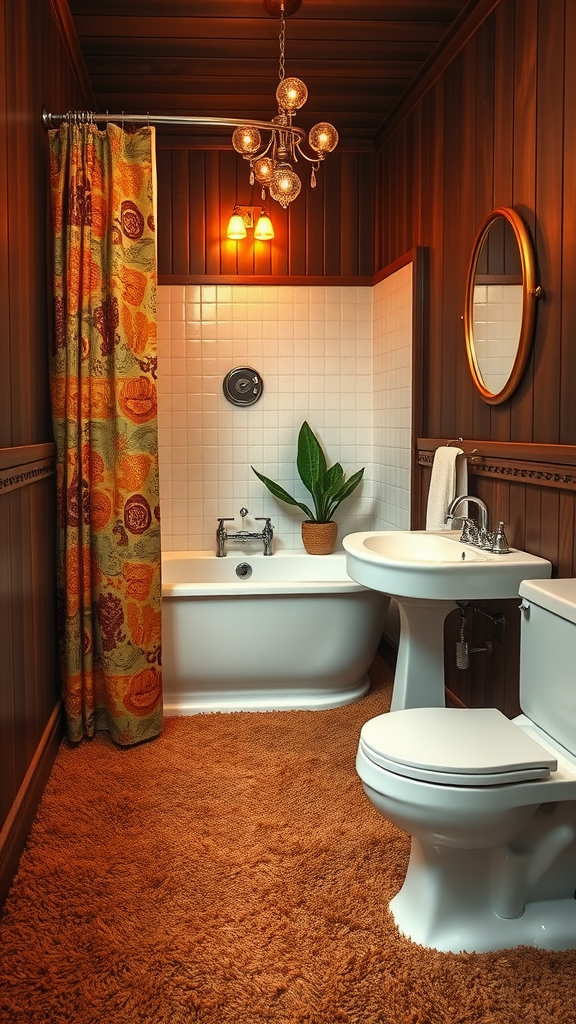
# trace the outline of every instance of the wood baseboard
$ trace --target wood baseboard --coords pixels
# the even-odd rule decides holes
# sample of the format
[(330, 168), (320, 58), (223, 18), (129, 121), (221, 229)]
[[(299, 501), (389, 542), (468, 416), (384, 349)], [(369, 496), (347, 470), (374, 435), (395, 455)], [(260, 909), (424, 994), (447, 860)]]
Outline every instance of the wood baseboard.
[(11, 885), (46, 783), (51, 771), (58, 749), (62, 733), (62, 704), (59, 700), (51, 714), (40, 741), (6, 820), (0, 832), (0, 913)]

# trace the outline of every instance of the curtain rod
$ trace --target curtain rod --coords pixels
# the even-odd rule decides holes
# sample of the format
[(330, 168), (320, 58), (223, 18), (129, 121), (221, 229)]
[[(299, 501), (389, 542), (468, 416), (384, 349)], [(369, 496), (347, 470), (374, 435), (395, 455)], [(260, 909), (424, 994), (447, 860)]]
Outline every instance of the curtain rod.
[(44, 107), (42, 113), (42, 124), (46, 130), (56, 128), (68, 121), (78, 124), (102, 123), (106, 124), (110, 122), (159, 126), (190, 127), (202, 126), (215, 127), (240, 127), (248, 125), (264, 130), (289, 132), (303, 141), (306, 137), (306, 132), (294, 126), (280, 126), (271, 122), (256, 120), (249, 118), (244, 119), (201, 116), (148, 115), (150, 114), (111, 113), (107, 112), (104, 114), (86, 111), (73, 111), (57, 114), (48, 112)]

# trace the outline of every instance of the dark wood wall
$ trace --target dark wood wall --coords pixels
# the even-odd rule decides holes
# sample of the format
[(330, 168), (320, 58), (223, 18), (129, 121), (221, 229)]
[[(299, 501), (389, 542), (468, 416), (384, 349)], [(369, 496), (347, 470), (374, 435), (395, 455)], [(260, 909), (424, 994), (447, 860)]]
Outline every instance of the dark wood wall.
[(55, 667), (54, 564), (55, 507), (54, 494), (54, 455), (49, 402), (48, 369), (51, 308), (49, 297), (50, 258), (47, 237), (47, 139), (41, 124), (41, 109), (71, 109), (85, 103), (72, 72), (70, 60), (50, 0), (2, 0), (0, 10), (0, 306), (0, 900), (5, 896), (55, 753), (59, 732), (59, 698)]
[(276, 237), (270, 242), (254, 241), (252, 231), (238, 243), (226, 238), (227, 223), (235, 205), (261, 205), (259, 189), (249, 186), (247, 163), (232, 150), (171, 148), (158, 137), (158, 254), (160, 283), (193, 282), (205, 278), (240, 281), (290, 277), (292, 283), (299, 278), (342, 278), (355, 282), (358, 277), (370, 278), (374, 270), (373, 153), (337, 152), (328, 157), (317, 174), (317, 185), (313, 189), (308, 186), (309, 168), (297, 166), (303, 183), (301, 194), (285, 212), (274, 200), (265, 203), (273, 223)]
[[(573, 399), (576, 376), (576, 290), (573, 283), (576, 275), (576, 65), (572, 57), (576, 43), (576, 5), (570, 0), (502, 0), (443, 74), (385, 140), (376, 158), (377, 224), (377, 265), (381, 268), (415, 245), (428, 246), (430, 255), (429, 339), (425, 373), (427, 383), (423, 422), (427, 436), (576, 445), (576, 404)], [(466, 273), (475, 235), (492, 208), (511, 205), (523, 215), (534, 241), (545, 299), (539, 303), (537, 329), (531, 360), (516, 395), (500, 406), (487, 405), (474, 388), (467, 366), (462, 318)]]
[[(405, 106), (383, 137), (376, 159), (377, 267), (384, 266), (416, 244), (429, 251), (428, 334), (422, 369), (423, 389), (419, 470), (415, 479), (418, 513), (414, 526), (423, 526), (433, 447), (461, 436), (466, 450), (477, 454), (470, 463), (470, 491), (486, 501), (493, 521), (506, 520), (510, 542), (550, 559), (555, 576), (576, 576), (575, 526), (576, 522), (576, 344), (576, 244), (576, 64), (573, 57), (576, 44), (576, 4), (570, 0), (502, 0), (428, 90)], [(512, 206), (522, 214), (534, 241), (544, 298), (539, 304), (534, 344), (527, 369), (514, 396), (499, 406), (485, 404), (474, 387), (467, 363), (462, 315), (467, 271), (475, 236), (492, 208)], [(471, 673), (455, 672), (453, 655), (458, 621), (453, 618), (448, 660), (454, 686), (467, 702), (492, 700), (513, 709), (517, 672), (508, 667), (508, 696), (503, 700), (503, 677), (497, 656), (476, 655)], [(517, 614), (511, 604), (507, 609), (512, 628), (495, 642), (517, 646)], [(478, 630), (488, 621), (478, 618)]]

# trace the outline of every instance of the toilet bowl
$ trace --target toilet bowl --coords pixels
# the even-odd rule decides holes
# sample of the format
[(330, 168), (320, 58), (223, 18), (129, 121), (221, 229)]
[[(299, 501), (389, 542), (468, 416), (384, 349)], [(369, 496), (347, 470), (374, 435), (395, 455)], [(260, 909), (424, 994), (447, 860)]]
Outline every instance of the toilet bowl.
[(391, 712), (368, 721), (362, 728), (355, 766), (367, 796), (381, 814), (411, 836), (411, 854), (403, 886), (389, 906), (401, 933), (419, 944), (446, 951), (486, 951), (525, 945), (557, 950), (576, 947), (576, 696), (573, 682), (576, 647), (576, 579), (522, 583), (523, 606), (520, 697), (524, 713), (512, 722), (495, 709), (413, 708)]

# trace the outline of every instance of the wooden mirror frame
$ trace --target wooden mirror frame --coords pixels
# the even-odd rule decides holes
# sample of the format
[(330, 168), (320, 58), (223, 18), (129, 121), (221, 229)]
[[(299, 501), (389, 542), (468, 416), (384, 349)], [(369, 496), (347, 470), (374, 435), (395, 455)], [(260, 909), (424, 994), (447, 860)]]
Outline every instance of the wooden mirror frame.
[[(490, 404), (500, 404), (510, 397), (518, 385), (525, 369), (532, 342), (535, 324), (537, 300), (543, 295), (542, 290), (536, 281), (536, 261), (531, 238), (525, 223), (517, 212), (511, 208), (502, 207), (493, 210), (480, 230), (475, 241), (469, 267), (466, 285), (464, 319), (467, 357), (473, 380), (484, 401)], [(515, 359), (509, 376), (503, 388), (497, 394), (489, 391), (484, 381), (480, 368), (475, 346), (473, 326), (474, 322), (473, 313), (474, 284), (477, 266), (482, 247), (491, 228), (498, 218), (503, 218), (511, 225), (518, 245), (522, 274), (523, 297), (520, 333)]]

